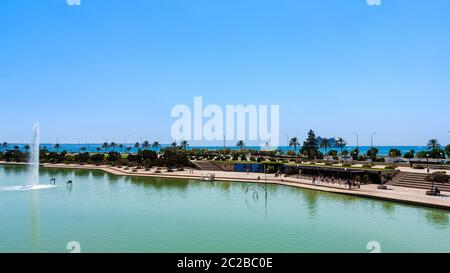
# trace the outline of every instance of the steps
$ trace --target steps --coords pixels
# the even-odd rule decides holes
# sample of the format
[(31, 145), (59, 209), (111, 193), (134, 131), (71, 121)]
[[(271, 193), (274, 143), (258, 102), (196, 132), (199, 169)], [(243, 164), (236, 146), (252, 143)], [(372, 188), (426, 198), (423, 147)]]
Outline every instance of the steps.
[[(432, 185), (432, 182), (426, 181), (427, 174), (416, 173), (404, 172), (400, 172), (394, 179), (392, 185), (397, 186), (407, 187), (411, 188), (424, 189), (430, 190)], [(441, 183), (435, 183), (434, 185), (440, 189), (441, 191), (445, 191), (450, 192), (450, 183), (443, 184)]]
[(201, 170), (204, 171), (225, 171), (222, 168), (216, 165), (210, 161), (195, 161), (195, 164), (200, 167)]

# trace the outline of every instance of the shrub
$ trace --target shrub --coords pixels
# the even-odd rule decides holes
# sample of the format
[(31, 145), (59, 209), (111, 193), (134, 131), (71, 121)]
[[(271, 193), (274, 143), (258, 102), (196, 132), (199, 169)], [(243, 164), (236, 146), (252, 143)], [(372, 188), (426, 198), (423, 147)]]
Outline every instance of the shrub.
[(368, 174), (364, 174), (362, 177), (361, 182), (361, 184), (370, 184), (371, 182), (370, 178)]
[(426, 168), (422, 165), (415, 165), (414, 164), (413, 169), (424, 169)]
[(366, 156), (361, 155), (359, 156), (358, 156), (357, 160), (360, 161), (367, 161), (368, 159), (368, 157)]
[(445, 173), (447, 172), (436, 172), (427, 176), (426, 180), (430, 182), (443, 183), (448, 183), (450, 179), (450, 176)]
[(370, 163), (366, 164), (365, 164), (361, 167), (366, 168), (372, 168), (374, 165)]
[(384, 169), (389, 170), (394, 170), (398, 167), (397, 166), (391, 165), (387, 166), (386, 165)]

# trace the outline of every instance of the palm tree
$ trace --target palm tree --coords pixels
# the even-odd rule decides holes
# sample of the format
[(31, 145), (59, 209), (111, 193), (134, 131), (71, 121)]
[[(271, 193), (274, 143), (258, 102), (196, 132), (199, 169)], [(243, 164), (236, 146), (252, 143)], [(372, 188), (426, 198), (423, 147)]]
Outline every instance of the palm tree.
[(1, 146), (2, 146), (3, 150), (6, 151), (8, 147), (8, 143), (7, 142), (3, 142)]
[(105, 154), (109, 146), (107, 142), (105, 142), (104, 144), (103, 142), (102, 149), (103, 147)]
[(25, 145), (24, 148), (26, 152), (27, 150), (27, 153), (30, 149), (30, 145)]
[(124, 148), (123, 144), (119, 144), (118, 146), (121, 152), (123, 152), (123, 148)]
[(184, 140), (180, 142), (180, 148), (184, 149), (188, 149), (187, 148), (189, 145), (187, 141), (185, 140)]
[(109, 146), (111, 147), (113, 151), (114, 151), (114, 150), (117, 145), (115, 142), (111, 142)]
[(343, 153), (343, 149), (346, 145), (346, 141), (342, 138), (341, 137), (337, 139), (336, 142), (337, 146), (339, 147), (341, 151), (341, 156)]
[(149, 141), (145, 141), (142, 143), (142, 147), (145, 149), (146, 149), (150, 148), (150, 144)]
[(432, 139), (428, 141), (427, 148), (428, 146), (429, 150), (433, 150), (433, 151), (439, 148), (440, 146), (440, 145), (437, 139)]
[(300, 145), (299, 141), (297, 137), (294, 137), (290, 139), (289, 147), (294, 147), (295, 152), (297, 152), (297, 146), (301, 146)]
[(238, 147), (240, 147), (241, 151), (245, 146), (245, 144), (243, 140), (239, 140), (236, 145)]
[(140, 148), (140, 143), (136, 142), (134, 146), (137, 150), (138, 149)]
[(171, 143), (171, 147), (176, 148), (178, 145), (176, 141), (175, 141)]
[(151, 145), (151, 147), (156, 149), (157, 150), (161, 147), (160, 143), (158, 141), (154, 141)]
[(327, 154), (327, 149), (331, 147), (331, 145), (329, 139), (325, 138), (324, 138), (320, 144), (320, 148), (325, 150), (325, 154)]
[(60, 144), (56, 143), (54, 146), (54, 150), (55, 148), (57, 153), (58, 153), (60, 148)]

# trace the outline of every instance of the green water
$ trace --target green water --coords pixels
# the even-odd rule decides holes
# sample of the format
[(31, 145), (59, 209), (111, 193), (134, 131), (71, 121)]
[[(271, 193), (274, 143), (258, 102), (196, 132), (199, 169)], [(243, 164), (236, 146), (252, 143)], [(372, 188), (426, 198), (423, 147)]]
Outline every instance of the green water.
[[(368, 241), (380, 242), (382, 252), (450, 252), (450, 213), (445, 211), (280, 186), (268, 186), (266, 200), (264, 187), (255, 185), (256, 195), (252, 189), (245, 193), (249, 184), (241, 183), (213, 183), (182, 180), (124, 177), (114, 176), (98, 171), (51, 169), (41, 169), (41, 183), (46, 183), (54, 176), (59, 187), (37, 191), (0, 191), (0, 252), (68, 252), (65, 247), (69, 241), (79, 241), (82, 252), (369, 252), (366, 248)], [(25, 184), (27, 176), (25, 167), (0, 166), (0, 188)], [(67, 188), (64, 182), (70, 179), (74, 181), (73, 188)]]

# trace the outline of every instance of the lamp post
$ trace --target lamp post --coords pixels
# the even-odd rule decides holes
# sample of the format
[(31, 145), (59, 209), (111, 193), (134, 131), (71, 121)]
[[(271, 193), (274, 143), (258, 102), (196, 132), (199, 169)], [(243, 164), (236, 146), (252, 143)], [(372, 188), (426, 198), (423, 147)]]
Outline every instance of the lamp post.
[(430, 171), (429, 166), (429, 156), (431, 155), (427, 154), (426, 153), (427, 165), (427, 173), (429, 174)]
[(357, 149), (359, 149), (359, 137), (358, 133), (355, 132), (354, 134), (356, 135), (357, 143)]
[(289, 135), (286, 134), (286, 140), (287, 150), (291, 149), (290, 148)]
[(376, 132), (372, 132), (371, 137), (371, 150), (373, 147), (373, 138), (375, 134), (376, 136)]

